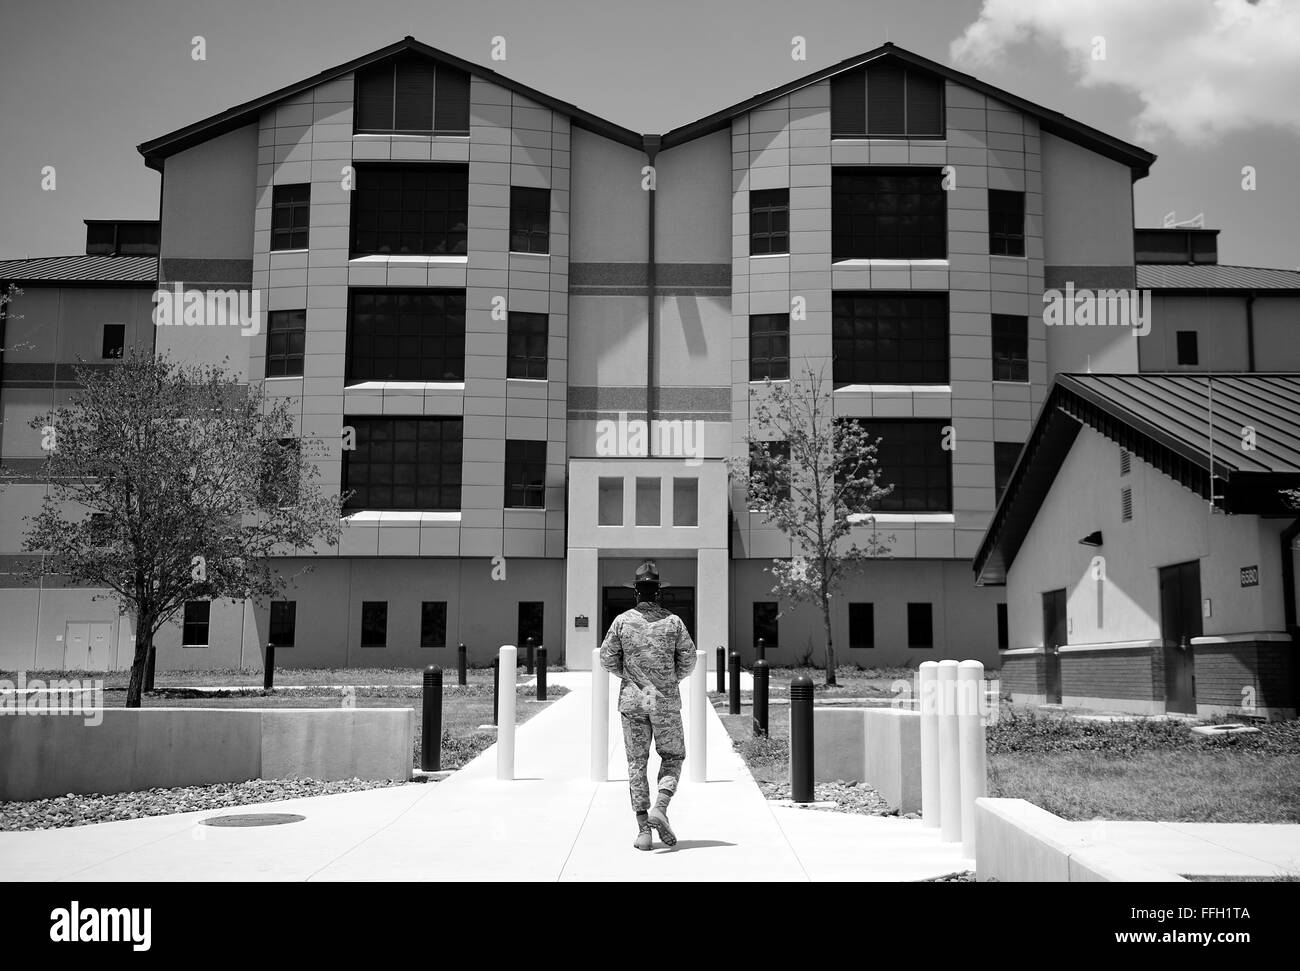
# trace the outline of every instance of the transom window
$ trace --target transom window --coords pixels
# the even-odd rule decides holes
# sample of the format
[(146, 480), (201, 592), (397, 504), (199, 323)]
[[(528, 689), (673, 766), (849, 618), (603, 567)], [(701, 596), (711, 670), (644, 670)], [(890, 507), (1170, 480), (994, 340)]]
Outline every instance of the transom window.
[(426, 288), (411, 290), (352, 290), (349, 295), (349, 318), (347, 348), (347, 380), (350, 384), (367, 381), (460, 381), (464, 378), (465, 291)]
[(758, 314), (749, 317), (750, 380), (785, 380), (789, 378), (789, 314)]
[(837, 167), (832, 170), (832, 260), (859, 259), (941, 259), (947, 256), (946, 195), (943, 189), (941, 170), (927, 168)]
[(857, 384), (946, 384), (949, 376), (949, 321), (947, 293), (862, 291), (834, 293), (832, 303), (833, 377), (836, 385)]
[(992, 380), (998, 381), (1028, 382), (1028, 321), (1025, 315), (992, 314)]
[(543, 254), (549, 253), (550, 190), (543, 188), (511, 187), (511, 200), (510, 251)]
[(298, 376), (303, 375), (305, 344), (306, 310), (283, 310), (267, 312), (267, 344), (265, 373), (267, 377)]
[(545, 482), (547, 443), (543, 441), (527, 440), (507, 440), (505, 454), (505, 505), (509, 508), (545, 508)]
[(943, 448), (945, 427), (951, 423), (947, 420), (903, 419), (860, 419), (872, 441), (881, 438), (877, 451), (877, 485), (884, 487), (893, 485), (892, 493), (877, 500), (874, 505), (875, 510), (883, 512), (918, 513), (950, 512), (952, 508), (952, 483), (951, 452)]
[(463, 418), (398, 418), (344, 417), (344, 423), (355, 430), (355, 448), (343, 451), (343, 491), (354, 491), (346, 504), (348, 509), (449, 511), (460, 509), (461, 500)]
[(360, 132), (398, 132), (467, 135), (469, 131), (469, 99), (470, 79), (467, 73), (422, 57), (404, 57), (392, 62), (357, 72), (355, 83), (355, 131)]
[(789, 252), (789, 189), (754, 190), (750, 192), (750, 255), (785, 254)]
[(544, 314), (511, 311), (508, 315), (507, 330), (507, 378), (546, 379), (548, 358), (548, 316)]
[(277, 250), (308, 248), (310, 217), (310, 184), (274, 185), (272, 192), (272, 226), (271, 249)]
[(943, 78), (884, 59), (862, 68), (835, 76), (831, 82), (831, 137), (941, 137), (945, 136), (944, 83)]
[(1025, 220), (1024, 192), (989, 189), (989, 243), (991, 255), (1025, 256), (1024, 224)]
[(356, 185), (352, 197), (352, 255), (465, 255), (467, 250), (468, 165), (425, 164), (412, 166), (384, 164), (356, 166)]

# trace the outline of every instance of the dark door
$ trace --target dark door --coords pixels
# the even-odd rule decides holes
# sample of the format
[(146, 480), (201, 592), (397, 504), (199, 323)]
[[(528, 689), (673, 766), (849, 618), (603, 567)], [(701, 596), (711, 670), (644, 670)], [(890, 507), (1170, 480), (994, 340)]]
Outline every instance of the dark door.
[(1067, 632), (1066, 589), (1045, 592), (1042, 596), (1043, 614), (1043, 632), (1046, 703), (1051, 704), (1060, 704), (1062, 700), (1059, 654), (1058, 649), (1068, 643)]
[[(695, 589), (691, 587), (670, 587), (662, 589), (660, 601), (665, 608), (682, 618), (693, 641), (695, 637)], [(621, 613), (635, 606), (636, 598), (634, 589), (625, 587), (604, 587), (602, 593), (602, 639), (615, 618)]]
[(1199, 560), (1163, 567), (1159, 571), (1161, 630), (1164, 658), (1166, 711), (1194, 714), (1196, 710), (1194, 656), (1191, 639), (1202, 635)]

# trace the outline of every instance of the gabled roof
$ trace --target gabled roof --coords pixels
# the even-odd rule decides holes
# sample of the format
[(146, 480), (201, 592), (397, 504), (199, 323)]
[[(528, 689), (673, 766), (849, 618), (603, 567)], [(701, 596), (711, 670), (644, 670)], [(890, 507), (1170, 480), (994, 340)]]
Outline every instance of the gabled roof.
[(1166, 291), (1194, 291), (1215, 290), (1238, 291), (1269, 290), (1300, 290), (1300, 271), (1282, 269), (1210, 264), (1137, 264), (1136, 269), (1136, 285), (1138, 289)]
[[(1086, 424), (1208, 501), (1210, 494), (1210, 451), (1212, 446), (1216, 506), (1228, 513), (1300, 515), (1287, 507), (1278, 490), (1300, 487), (1300, 374), (1253, 373), (1214, 375), (1186, 373), (1153, 374), (1058, 374), (1027, 442), (1023, 448), (975, 558), (977, 583), (1002, 583), (1078, 433)], [(1256, 449), (1242, 449), (1243, 425), (1255, 428)]]
[(158, 278), (158, 256), (106, 256), (76, 255), (0, 261), (0, 281), (18, 284), (27, 283), (134, 284), (155, 284)]
[(282, 88), (141, 144), (138, 149), (150, 167), (161, 170), (163, 160), (169, 156), (212, 138), (255, 122), (264, 109), (328, 81), (367, 67), (411, 53), (423, 55), (494, 83), (568, 116), (572, 124), (638, 149), (644, 144), (642, 136), (577, 107), (503, 76), (496, 72), (425, 44), (408, 35), (400, 41)]
[[(637, 149), (645, 148), (647, 137), (468, 61), (420, 42), (408, 35), (401, 41), (137, 146), (149, 166), (161, 170), (164, 158), (209, 139), (255, 122), (265, 108), (330, 80), (407, 53), (424, 55), (498, 84), (570, 117), (572, 124)], [(1145, 177), (1157, 156), (1138, 147), (941, 64), (886, 42), (880, 47), (755, 96), (663, 135), (659, 148), (666, 149), (728, 127), (733, 118), (801, 88), (884, 57), (895, 58), (985, 94), (1035, 117), (1043, 130), (1130, 166), (1133, 180)]]
[(940, 76), (1012, 106), (1036, 118), (1042, 130), (1069, 140), (1130, 167), (1134, 181), (1147, 175), (1156, 158), (1154, 154), (1061, 114), (934, 61), (887, 42), (877, 48), (759, 94), (692, 123), (672, 130), (663, 136), (664, 149), (728, 127), (734, 118), (795, 91), (844, 72), (853, 70), (881, 58), (892, 58)]

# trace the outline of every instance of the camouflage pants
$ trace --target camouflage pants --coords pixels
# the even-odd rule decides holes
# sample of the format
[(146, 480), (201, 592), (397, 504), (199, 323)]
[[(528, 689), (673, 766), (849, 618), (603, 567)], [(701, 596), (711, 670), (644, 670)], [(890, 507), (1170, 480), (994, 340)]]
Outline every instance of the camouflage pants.
[(680, 710), (650, 713), (624, 712), (622, 718), (625, 747), (628, 763), (630, 795), (634, 813), (646, 813), (651, 805), (647, 773), (649, 750), (652, 738), (661, 761), (658, 777), (658, 787), (675, 793), (678, 783), (685, 754), (684, 734)]

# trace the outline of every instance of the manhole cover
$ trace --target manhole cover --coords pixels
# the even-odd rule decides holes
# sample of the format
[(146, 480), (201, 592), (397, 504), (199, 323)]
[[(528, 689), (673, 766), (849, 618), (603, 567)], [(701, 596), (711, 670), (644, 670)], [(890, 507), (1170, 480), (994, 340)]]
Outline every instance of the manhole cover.
[(212, 817), (200, 821), (203, 825), (223, 827), (253, 827), (278, 825), (298, 822), (306, 819), (303, 815), (283, 813), (237, 814)]

